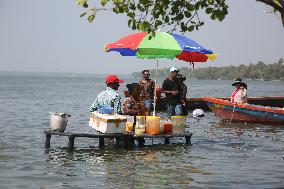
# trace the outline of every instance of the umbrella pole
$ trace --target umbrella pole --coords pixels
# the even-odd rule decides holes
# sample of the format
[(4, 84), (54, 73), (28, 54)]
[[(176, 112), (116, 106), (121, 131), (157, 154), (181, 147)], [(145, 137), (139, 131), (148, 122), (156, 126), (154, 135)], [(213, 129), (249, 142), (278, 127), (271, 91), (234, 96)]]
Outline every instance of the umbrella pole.
[(153, 116), (156, 116), (156, 108), (157, 94), (156, 89), (157, 83), (157, 79), (158, 65), (158, 59), (156, 59), (156, 71), (155, 82), (154, 97), (154, 103), (153, 107), (154, 105)]

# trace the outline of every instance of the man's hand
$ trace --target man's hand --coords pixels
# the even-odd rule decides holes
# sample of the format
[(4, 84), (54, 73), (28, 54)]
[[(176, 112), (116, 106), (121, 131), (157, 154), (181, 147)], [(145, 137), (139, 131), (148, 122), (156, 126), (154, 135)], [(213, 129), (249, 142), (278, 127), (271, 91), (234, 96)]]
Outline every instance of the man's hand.
[(178, 93), (178, 91), (170, 91), (170, 93), (174, 96), (176, 96)]

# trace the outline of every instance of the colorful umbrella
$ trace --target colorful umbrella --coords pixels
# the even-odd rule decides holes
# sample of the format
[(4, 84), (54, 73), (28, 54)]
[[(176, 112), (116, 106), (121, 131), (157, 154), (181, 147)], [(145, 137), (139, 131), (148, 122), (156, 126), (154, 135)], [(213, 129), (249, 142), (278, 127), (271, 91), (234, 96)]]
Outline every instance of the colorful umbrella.
[(197, 62), (206, 62), (208, 58), (213, 61), (217, 56), (210, 50), (206, 49), (196, 42), (184, 36), (179, 35), (175, 34), (171, 34), (164, 32), (156, 32), (156, 35), (150, 39), (150, 34), (147, 34), (147, 32), (141, 32), (139, 33), (131, 34), (113, 43), (106, 45), (104, 49), (108, 52), (111, 51), (115, 51), (119, 52), (123, 56), (135, 56), (139, 58), (153, 59), (162, 58), (174, 59), (175, 57), (181, 60), (192, 63)]
[[(141, 32), (126, 36), (113, 43), (109, 44), (105, 46), (105, 51), (109, 52), (111, 51), (115, 51), (119, 52), (122, 56), (135, 56), (139, 58), (146, 59), (157, 59), (155, 85), (157, 82), (158, 58), (165, 58), (172, 59), (177, 58), (184, 61), (192, 63), (197, 62), (206, 62), (208, 59), (213, 60), (216, 58), (216, 54), (215, 54), (210, 50), (206, 49), (196, 42), (184, 36), (179, 35), (175, 34), (171, 34), (164, 32), (156, 32), (155, 36), (151, 37), (147, 32)], [(153, 115), (155, 115), (156, 99), (156, 92), (155, 90), (154, 99), (154, 108)]]

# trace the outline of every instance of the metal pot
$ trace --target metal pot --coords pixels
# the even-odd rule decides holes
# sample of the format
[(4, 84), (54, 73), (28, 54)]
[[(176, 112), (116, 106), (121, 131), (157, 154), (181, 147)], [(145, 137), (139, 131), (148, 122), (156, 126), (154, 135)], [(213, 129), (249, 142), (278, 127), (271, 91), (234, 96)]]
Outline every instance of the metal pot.
[(56, 113), (58, 112), (52, 113), (50, 111), (51, 116), (50, 117), (50, 128), (54, 131), (64, 132), (66, 128), (68, 122), (68, 118), (72, 115), (69, 115), (65, 113)]

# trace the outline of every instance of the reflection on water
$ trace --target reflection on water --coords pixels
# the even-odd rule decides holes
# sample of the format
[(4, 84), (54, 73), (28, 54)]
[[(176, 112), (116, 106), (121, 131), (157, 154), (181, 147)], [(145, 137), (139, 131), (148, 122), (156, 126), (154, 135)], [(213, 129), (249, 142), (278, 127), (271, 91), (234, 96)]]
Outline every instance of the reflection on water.
[[(193, 165), (193, 161), (197, 161), (198, 157), (192, 157), (190, 153), (192, 147), (184, 145), (162, 145), (158, 144), (150, 147), (135, 149), (131, 150), (120, 147), (115, 147), (103, 149), (82, 149), (69, 153), (66, 150), (58, 148), (50, 150), (46, 158), (47, 162), (52, 164), (54, 170), (63, 168), (66, 172), (66, 176), (92, 175), (102, 183), (107, 188), (112, 188), (116, 187), (121, 188), (143, 188), (151, 186), (152, 188), (164, 186), (174, 187), (178, 185), (180, 187), (184, 186), (185, 187), (194, 181), (191, 175), (207, 174)], [(173, 157), (178, 160), (179, 161), (173, 161)]]
[(255, 134), (252, 136), (258, 137), (260, 133), (263, 134), (265, 134), (265, 136), (269, 136), (270, 135), (274, 136), (278, 134), (282, 134), (283, 130), (283, 126), (265, 125), (260, 124), (244, 123), (239, 123), (227, 122), (219, 121), (217, 127), (222, 128), (228, 128), (233, 131), (239, 136), (244, 134), (246, 132), (251, 134), (249, 135)]

